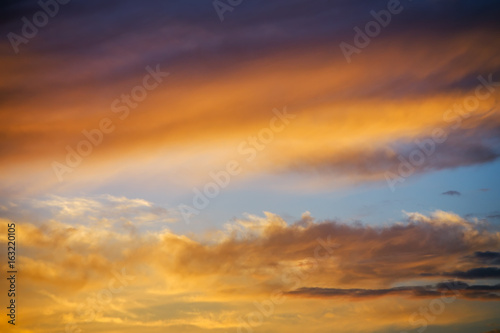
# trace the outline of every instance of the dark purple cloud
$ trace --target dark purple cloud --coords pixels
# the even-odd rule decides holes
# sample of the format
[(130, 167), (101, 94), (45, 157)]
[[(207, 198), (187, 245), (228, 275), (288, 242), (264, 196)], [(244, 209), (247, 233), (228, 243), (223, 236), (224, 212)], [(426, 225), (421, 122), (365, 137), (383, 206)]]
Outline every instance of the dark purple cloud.
[[(393, 152), (388, 152), (388, 147), (376, 148), (368, 148), (364, 150), (348, 151), (344, 153), (337, 153), (331, 156), (325, 154), (319, 157), (306, 157), (290, 166), (290, 170), (298, 172), (318, 171), (322, 173), (347, 174), (353, 177), (363, 175), (372, 177), (377, 176), (383, 179), (386, 172), (391, 172), (397, 175), (401, 163), (401, 158), (408, 162), (410, 154), (419, 151), (423, 154), (424, 158), (422, 165), (411, 165), (413, 175), (427, 172), (492, 162), (500, 158), (500, 128), (492, 127), (487, 123), (474, 129), (459, 128), (455, 129), (450, 128), (446, 130), (448, 135), (447, 139), (442, 143), (433, 142), (433, 151), (429, 154), (424, 154), (420, 147), (414, 142), (402, 141), (395, 141), (389, 145)], [(458, 196), (460, 192), (452, 190), (442, 193), (443, 195)], [(429, 137), (420, 137), (419, 141), (429, 141)]]

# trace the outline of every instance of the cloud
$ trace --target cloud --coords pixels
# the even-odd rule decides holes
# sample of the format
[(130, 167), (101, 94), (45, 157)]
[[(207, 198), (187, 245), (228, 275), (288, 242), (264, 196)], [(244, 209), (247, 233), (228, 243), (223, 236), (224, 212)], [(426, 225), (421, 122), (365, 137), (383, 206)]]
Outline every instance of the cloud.
[[(341, 40), (352, 41), (354, 26), (363, 24), (376, 4), (363, 1), (333, 3), (321, 1), (306, 2), (302, 1), (249, 4), (231, 12), (230, 28), (220, 23), (211, 3), (193, 7), (178, 1), (163, 3), (155, 1), (138, 9), (131, 1), (105, 3), (89, 1), (61, 6), (59, 14), (14, 58), (4, 55), (0, 68), (6, 83), (0, 86), (2, 121), (0, 125), (1, 194), (54, 193), (70, 188), (101, 186), (113, 181), (119, 184), (133, 180), (144, 186), (163, 186), (174, 179), (190, 188), (204, 179), (209, 171), (238, 156), (234, 151), (240, 141), (267, 126), (273, 108), (288, 105), (291, 112), (297, 115), (296, 121), (262, 152), (247, 173), (298, 173), (323, 177), (321, 182), (330, 188), (335, 178), (348, 183), (385, 181), (384, 173), (398, 168), (398, 155), (406, 156), (417, 147), (414, 141), (428, 138), (436, 127), (450, 131), (449, 138), (414, 172), (421, 173), (497, 161), (500, 117), (494, 101), (499, 95), (498, 88), (472, 112), (453, 110), (453, 106), (475, 91), (478, 75), (489, 76), (497, 83), (500, 64), (493, 41), (498, 40), (497, 5), (489, 2), (479, 4), (468, 1), (458, 9), (448, 1), (408, 4), (404, 21), (396, 20), (349, 66), (337, 46)], [(82, 131), (94, 129), (105, 116), (115, 121), (116, 130), (94, 149), (91, 156), (60, 185), (50, 166), (52, 161), (65, 161), (67, 145), (74, 147), (83, 138)], [(173, 74), (146, 98), (125, 122), (111, 111), (111, 103), (143, 80), (146, 65), (157, 65)], [(20, 17), (32, 15), (39, 5), (24, 1), (6, 6), (6, 12), (20, 18), (8, 20), (1, 27), (7, 31), (18, 31), (21, 27)], [(8, 42), (5, 38), (1, 48), (10, 53)], [(468, 20), (456, 20), (458, 13), (466, 15)], [(413, 29), (424, 21), (427, 29)], [(197, 157), (207, 163), (192, 163)], [(443, 114), (451, 109), (446, 122)], [(235, 19), (245, 14), (246, 20)], [(413, 44), (406, 44), (411, 35)]]
[[(278, 285), (285, 290), (297, 284), (318, 283), (352, 289), (360, 284), (375, 287), (450, 272), (463, 272), (457, 268), (465, 267), (467, 271), (460, 273), (466, 278), (494, 272), (475, 271), (475, 260), (500, 245), (500, 237), (484, 222), (468, 221), (453, 213), (438, 211), (429, 216), (417, 213), (407, 213), (407, 221), (385, 226), (348, 225), (338, 221), (318, 221), (306, 214), (297, 222), (289, 225), (278, 215), (266, 213), (264, 217), (250, 215), (227, 224), (225, 229), (209, 233), (206, 238), (194, 239), (174, 233), (165, 228), (144, 230), (138, 227), (143, 221), (144, 210), (135, 208), (150, 207), (149, 203), (138, 199), (110, 198), (100, 201), (125, 206), (106, 217), (99, 215), (104, 209), (93, 200), (73, 200), (59, 197), (48, 201), (43, 201), (43, 205), (56, 205), (57, 209), (50, 211), (53, 215), (44, 222), (35, 224), (20, 224), (21, 234), (31, 241), (25, 246), (30, 258), (45, 266), (59, 278), (65, 279), (66, 270), (55, 271), (55, 263), (37, 255), (71, 249), (67, 255), (61, 255), (58, 262), (65, 266), (78, 264), (81, 279), (96, 269), (100, 272), (111, 262), (135, 266), (140, 263), (154, 266), (169, 277), (169, 285), (188, 291), (190, 287), (211, 290), (232, 295), (236, 289), (244, 286), (242, 293), (260, 293)], [(132, 223), (89, 223), (89, 219), (98, 216), (115, 221), (129, 221)], [(297, 274), (316, 263), (320, 269), (304, 275), (308, 278), (296, 280)], [(469, 259), (469, 267), (462, 265), (464, 254), (480, 252)], [(248, 284), (248, 279), (255, 281), (252, 288)]]
[(483, 279), (500, 278), (500, 268), (492, 267), (479, 267), (481, 268), (476, 268), (465, 271), (458, 271), (447, 273), (441, 274), (444, 276), (454, 277), (462, 279)]
[(442, 193), (442, 195), (456, 196), (460, 196), (461, 194), (460, 192), (452, 190), (445, 192)]
[(470, 299), (496, 300), (500, 299), (500, 294), (497, 293), (500, 291), (500, 284), (492, 286), (480, 285), (471, 285), (458, 281), (451, 281), (442, 283), (432, 286), (415, 286), (397, 287), (385, 289), (346, 289), (306, 287), (287, 292), (288, 295), (307, 297), (328, 298), (345, 297), (357, 299), (362, 299), (387, 296), (403, 296), (415, 298), (434, 298), (443, 296), (446, 297), (461, 297)]
[[(336, 179), (348, 177), (352, 181), (375, 181), (385, 179), (387, 173), (391, 172), (398, 176), (402, 163), (406, 161), (407, 168), (412, 175), (453, 168), (460, 166), (473, 165), (493, 162), (500, 156), (500, 152), (494, 142), (500, 142), (499, 127), (492, 127), (478, 124), (478, 128), (454, 129), (450, 126), (445, 131), (447, 135), (446, 141), (439, 143), (434, 142), (430, 136), (422, 133), (411, 139), (407, 138), (393, 138), (381, 145), (372, 144), (368, 147), (358, 147), (345, 151), (335, 151), (331, 155), (322, 151), (320, 156), (309, 155), (303, 157), (299, 160), (291, 163), (291, 170), (305, 174), (313, 170), (321, 174), (334, 175)], [(419, 162), (410, 164), (410, 154), (420, 153), (422, 157)], [(447, 191), (443, 195), (460, 195), (459, 191)], [(419, 147), (428, 146), (427, 153)], [(441, 112), (446, 112), (446, 106)], [(474, 122), (473, 118), (467, 121)], [(447, 126), (444, 120), (442, 125)], [(484, 131), (479, 129), (484, 127)]]
[(160, 226), (166, 223), (173, 223), (178, 221), (178, 213), (174, 210), (159, 206), (142, 199), (131, 199), (124, 197), (118, 197), (110, 195), (104, 195), (80, 197), (64, 197), (55, 195), (51, 195), (41, 199), (24, 200), (17, 202), (16, 207), (21, 205), (22, 209), (10, 208), (5, 205), (4, 216), (16, 219), (28, 218), (36, 220), (41, 220), (49, 217), (63, 223), (79, 223), (87, 225), (92, 224), (106, 226), (111, 226), (114, 224), (132, 224), (136, 227), (149, 226)]
[[(57, 197), (36, 202), (46, 210), (45, 221), (15, 223), (19, 242), (23, 244), (19, 254), (19, 267), (26, 285), (23, 294), (30, 299), (24, 311), (35, 314), (41, 307), (55, 316), (80, 321), (78, 307), (106, 287), (123, 267), (128, 274), (135, 277), (120, 294), (115, 295), (109, 308), (105, 308), (94, 326), (112, 322), (116, 325), (141, 324), (138, 320), (147, 310), (149, 327), (172, 327), (192, 322), (198, 330), (234, 327), (239, 314), (249, 312), (255, 299), (264, 299), (276, 290), (283, 291), (290, 302), (290, 311), (296, 311), (294, 300), (318, 297), (340, 297), (381, 302), (387, 297), (398, 296), (410, 300), (428, 299), (446, 289), (446, 282), (429, 284), (428, 279), (434, 279), (442, 272), (469, 272), (479, 260), (493, 259), (500, 244), (500, 235), (483, 221), (470, 221), (450, 212), (438, 211), (430, 215), (411, 213), (401, 222), (378, 226), (345, 223), (332, 220), (318, 221), (308, 213), (289, 225), (277, 214), (267, 213), (262, 216), (251, 215), (231, 221), (222, 229), (195, 236), (177, 234), (167, 229), (155, 230), (134, 230), (123, 224), (89, 224), (87, 216), (99, 216), (106, 206), (119, 207), (112, 218), (118, 220), (121, 211), (129, 221), (138, 221), (133, 215), (142, 216), (143, 210), (154, 205), (144, 200), (104, 196), (100, 197), (71, 198)], [(498, 285), (489, 286), (457, 282), (445, 292), (452, 296), (454, 288), (461, 293), (460, 299), (484, 301), (498, 299)], [(0, 233), (6, 233), (9, 221), (1, 220)]]
[(477, 251), (479, 252), (476, 252), (471, 256), (466, 257), (467, 259), (484, 264), (493, 265), (500, 265), (500, 252), (487, 251), (485, 252)]
[[(348, 64), (337, 45), (342, 41), (353, 42), (354, 28), (372, 20), (370, 11), (386, 8), (388, 1), (341, 1), (305, 0), (247, 1), (227, 14), (221, 25), (211, 1), (181, 0), (146, 2), (89, 0), (68, 2), (15, 56), (6, 37), (0, 43), (0, 189), (1, 235), (7, 234), (6, 223), (16, 222), (20, 244), (18, 256), (23, 283), (19, 303), (24, 305), (22, 326), (28, 332), (62, 332), (66, 323), (74, 319), (87, 331), (106, 332), (131, 330), (198, 332), (236, 330), (241, 315), (255, 310), (254, 302), (268, 297), (273, 290), (323, 292), (367, 300), (366, 304), (304, 300), (296, 293), (270, 320), (280, 328), (263, 326), (261, 331), (290, 332), (305, 324), (313, 331), (330, 331), (333, 323), (343, 332), (386, 331), (399, 323), (406, 323), (419, 302), (438, 292), (443, 272), (456, 272), (465, 278), (496, 275), (500, 234), (489, 222), (448, 212), (408, 213), (401, 221), (377, 226), (315, 219), (308, 214), (291, 224), (275, 213), (233, 219), (223, 230), (210, 230), (206, 235), (178, 234), (166, 228), (179, 217), (168, 207), (135, 197), (78, 195), (66, 198), (62, 193), (97, 193), (104, 187), (135, 193), (153, 188), (181, 197), (176, 186), (190, 189), (206, 180), (208, 173), (241, 156), (234, 150), (238, 143), (269, 125), (272, 108), (287, 105), (297, 119), (261, 152), (241, 178), (272, 174), (298, 174), (332, 189), (338, 183), (384, 182), (386, 172), (397, 170), (401, 156), (406, 158), (439, 128), (449, 135), (413, 174), (495, 162), (500, 155), (499, 68), (500, 7), (497, 1), (406, 1), (404, 11)], [(498, 298), (498, 286), (458, 285), (463, 296), (449, 316), (443, 314), (433, 324), (499, 317), (485, 300)], [(67, 146), (74, 147), (84, 138), (82, 131), (96, 128), (103, 117), (111, 118), (117, 128), (60, 184), (50, 166), (53, 161), (65, 162)], [(112, 110), (111, 103), (143, 81), (146, 66), (158, 64), (173, 75), (155, 90), (122, 122)], [(79, 315), (80, 306), (100, 293), (123, 266), (138, 278), (106, 305), (94, 323), (85, 323)], [(41, 8), (36, 1), (10, 0), (2, 4), (0, 29), (4, 35), (22, 30), (22, 17), (30, 18)], [(472, 112), (455, 108), (475, 93), (479, 75), (491, 75), (495, 91)], [(23, 200), (47, 193), (59, 194), (35, 200)], [(395, 305), (389, 296), (409, 296)], [(471, 306), (463, 306), (471, 299), (479, 300)], [(0, 289), (7, 290), (5, 278)]]

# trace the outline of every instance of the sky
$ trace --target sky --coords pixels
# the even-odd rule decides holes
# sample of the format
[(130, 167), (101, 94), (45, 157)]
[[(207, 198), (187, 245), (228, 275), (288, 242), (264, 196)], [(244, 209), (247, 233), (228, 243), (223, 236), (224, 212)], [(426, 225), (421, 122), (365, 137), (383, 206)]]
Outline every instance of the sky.
[[(180, 0), (156, 1), (6, 0), (1, 3), (0, 20), (0, 240), (4, 252), (0, 288), (2, 311), (1, 332), (136, 332), (251, 333), (255, 332), (500, 333), (500, 65), (500, 5), (494, 0), (392, 0), (388, 1), (338, 0)], [(15, 228), (15, 296), (10, 296), (8, 236)], [(15, 300), (15, 322), (8, 315), (10, 301)]]

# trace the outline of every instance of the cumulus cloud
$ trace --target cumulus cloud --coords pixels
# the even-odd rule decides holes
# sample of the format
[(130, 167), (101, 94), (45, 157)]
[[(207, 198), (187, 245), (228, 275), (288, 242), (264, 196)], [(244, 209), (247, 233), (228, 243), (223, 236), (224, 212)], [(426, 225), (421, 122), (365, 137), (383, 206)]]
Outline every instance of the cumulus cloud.
[[(140, 199), (110, 198), (75, 200), (59, 197), (38, 202), (41, 206), (55, 208), (48, 211), (54, 215), (41, 223), (17, 222), (19, 241), (22, 245), (19, 254), (19, 268), (30, 287), (24, 291), (36, 308), (25, 309), (30, 313), (44, 307), (56, 316), (66, 315), (78, 321), (77, 308), (87, 298), (105, 288), (122, 268), (135, 279), (115, 299), (113, 307), (105, 310), (95, 325), (121, 318), (123, 324), (136, 322), (142, 308), (153, 306), (151, 325), (161, 327), (177, 327), (191, 320), (204, 329), (232, 327), (237, 323), (237, 313), (221, 313), (251, 303), (256, 298), (266, 297), (278, 289), (288, 298), (340, 297), (358, 299), (380, 299), (398, 295), (405, 299), (423, 299), (437, 295), (447, 287), (439, 281), (431, 284), (425, 281), (440, 279), (442, 272), (464, 272), (466, 278), (478, 275), (478, 263), (494, 261), (498, 253), (491, 251), (500, 247), (500, 235), (484, 222), (469, 221), (453, 213), (437, 211), (433, 214), (408, 213), (404, 221), (383, 226), (353, 225), (331, 220), (318, 221), (307, 212), (296, 222), (288, 224), (279, 215), (267, 213), (263, 216), (250, 215), (227, 224), (224, 229), (194, 238), (177, 234), (167, 229), (142, 231), (127, 229), (125, 225), (99, 225), (86, 222), (85, 215), (102, 211), (101, 204), (119, 206), (128, 214), (142, 215), (143, 211), (135, 208), (151, 207), (149, 203)], [(457, 281), (447, 292), (451, 297), (454, 287), (461, 293), (460, 299), (485, 301), (498, 299), (498, 285), (467, 284)], [(213, 314), (188, 312), (188, 305), (223, 302)], [(185, 305), (186, 311), (175, 312), (171, 319), (163, 317), (159, 308), (171, 310)], [(8, 221), (2, 220), (0, 232), (5, 234)], [(57, 220), (72, 215), (71, 222)], [(81, 220), (72, 218), (76, 209)], [(139, 301), (148, 297), (148, 305)], [(166, 297), (172, 301), (165, 305)], [(490, 274), (490, 279), (499, 279)]]
[[(338, 221), (317, 221), (307, 214), (294, 224), (289, 225), (278, 215), (268, 213), (263, 217), (250, 215), (245, 219), (239, 219), (226, 225), (225, 229), (210, 234), (210, 238), (194, 239), (173, 233), (167, 229), (143, 232), (128, 228), (126, 224), (110, 225), (87, 224), (85, 212), (79, 210), (81, 221), (62, 222), (52, 219), (40, 224), (20, 224), (22, 234), (30, 241), (26, 248), (32, 260), (37, 260), (37, 255), (54, 252), (64, 248), (73, 250), (59, 259), (68, 263), (77, 260), (83, 276), (90, 274), (94, 266), (100, 270), (112, 262), (129, 263), (134, 266), (140, 262), (152, 265), (169, 276), (172, 283), (181, 282), (184, 286), (209, 283), (206, 288), (229, 292), (248, 278), (256, 280), (255, 290), (247, 285), (244, 292), (261, 292), (279, 284), (285, 290), (298, 283), (305, 284), (311, 282), (348, 288), (353, 288), (361, 284), (377, 287), (426, 276), (440, 275), (444, 272), (456, 272), (457, 277), (470, 278), (481, 276), (497, 277), (498, 272), (490, 269), (478, 271), (477, 258), (494, 257), (489, 251), (499, 247), (500, 236), (483, 223), (466, 220), (453, 213), (438, 211), (429, 216), (417, 213), (407, 213), (407, 221), (381, 227), (345, 224)], [(129, 206), (148, 206), (145, 202), (138, 200), (115, 199), (111, 202)], [(293, 276), (310, 266), (318, 266), (317, 270), (298, 282)], [(80, 199), (77, 207), (95, 214), (95, 205)], [(54, 211), (55, 216), (60, 216), (62, 207), (64, 214), (71, 214), (76, 207), (67, 204)], [(43, 259), (40, 264), (58, 267), (56, 263)], [(141, 218), (142, 210), (133, 210)], [(228, 284), (222, 282), (230, 278), (232, 282)], [(67, 202), (59, 197), (56, 202)], [(466, 263), (463, 257), (470, 257)], [(66, 270), (62, 269), (60, 273), (65, 274)], [(81, 255), (82, 251), (88, 256)]]

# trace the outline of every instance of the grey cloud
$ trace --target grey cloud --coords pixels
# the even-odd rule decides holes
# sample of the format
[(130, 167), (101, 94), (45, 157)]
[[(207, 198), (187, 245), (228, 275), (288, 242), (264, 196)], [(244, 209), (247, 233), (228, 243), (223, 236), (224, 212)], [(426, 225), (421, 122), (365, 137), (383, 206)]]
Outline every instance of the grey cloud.
[(462, 279), (483, 279), (500, 278), (500, 268), (492, 267), (481, 267), (479, 268), (474, 268), (467, 271), (458, 271), (446, 273), (442, 274), (443, 276), (454, 277)]
[[(409, 155), (415, 151), (421, 151), (419, 147), (415, 142), (402, 141), (390, 143), (388, 147), (382, 147), (366, 150), (348, 151), (344, 153), (338, 153), (333, 156), (305, 157), (290, 166), (290, 170), (297, 172), (307, 172), (314, 170), (322, 173), (340, 175), (348, 175), (352, 177), (384, 179), (386, 172), (391, 172), (397, 175), (402, 158), (409, 163)], [(421, 166), (413, 165), (413, 175), (433, 171), (492, 162), (500, 158), (500, 128), (491, 127), (486, 123), (474, 129), (449, 129), (447, 140), (442, 143), (434, 143), (434, 152), (428, 155), (424, 154), (425, 158), (424, 162)], [(441, 194), (448, 195), (460, 195), (459, 191), (449, 191)], [(422, 137), (418, 140), (432, 140), (427, 137)]]
[(395, 295), (416, 298), (424, 298), (444, 296), (448, 297), (455, 296), (467, 299), (496, 300), (500, 299), (500, 295), (496, 292), (500, 291), (500, 284), (491, 286), (487, 285), (471, 285), (458, 281), (441, 282), (435, 285), (421, 286), (413, 286), (397, 287), (385, 289), (349, 289), (327, 288), (307, 287), (287, 292), (288, 295), (306, 297), (326, 298), (345, 297), (360, 299)]
[(444, 192), (443, 191), (442, 195), (457, 196), (460, 196), (461, 194), (460, 192), (452, 190)]
[(486, 251), (485, 252), (477, 251), (471, 256), (467, 256), (466, 258), (474, 262), (477, 262), (490, 265), (500, 265), (500, 252)]

